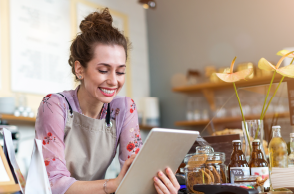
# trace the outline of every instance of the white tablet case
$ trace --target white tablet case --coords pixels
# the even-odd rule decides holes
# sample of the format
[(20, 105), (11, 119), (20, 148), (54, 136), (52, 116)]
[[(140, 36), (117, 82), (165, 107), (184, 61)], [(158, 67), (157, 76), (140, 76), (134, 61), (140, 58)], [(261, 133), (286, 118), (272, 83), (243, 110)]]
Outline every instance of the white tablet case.
[(171, 129), (153, 128), (149, 134), (143, 146), (130, 167), (115, 193), (118, 194), (155, 194), (157, 193), (154, 187), (153, 177), (156, 176), (158, 171), (161, 170), (165, 173), (165, 168), (170, 167), (174, 173), (175, 172), (194, 143), (199, 135), (198, 131), (177, 130)]

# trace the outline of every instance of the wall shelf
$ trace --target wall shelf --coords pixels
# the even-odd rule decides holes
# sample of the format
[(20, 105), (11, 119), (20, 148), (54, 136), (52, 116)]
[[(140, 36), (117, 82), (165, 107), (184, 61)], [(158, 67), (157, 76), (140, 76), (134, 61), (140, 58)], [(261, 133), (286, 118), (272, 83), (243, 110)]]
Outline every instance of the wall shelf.
[(21, 116), (17, 117), (11, 114), (0, 114), (0, 119), (6, 120), (9, 121), (25, 122), (28, 123), (35, 123), (36, 119), (35, 117), (33, 118), (29, 117), (25, 117)]
[[(201, 126), (206, 125), (211, 121), (209, 120), (200, 120), (198, 121), (179, 121), (175, 122), (175, 125), (178, 126)], [(222, 124), (234, 122), (240, 122), (242, 121), (242, 117), (240, 116), (236, 117), (232, 117), (218, 118), (213, 119), (213, 124)], [(282, 113), (267, 114), (264, 119), (270, 119), (274, 117), (283, 118), (287, 118), (290, 116), (289, 112), (286, 112)], [(259, 119), (260, 115), (247, 115), (249, 116), (245, 116), (246, 121), (247, 120), (250, 120)]]
[[(220, 82), (212, 83), (213, 82), (202, 83), (194, 85), (185, 86), (179, 87), (175, 87), (171, 89), (175, 92), (184, 93), (190, 93), (201, 92), (204, 90), (220, 90), (226, 88), (233, 88), (233, 87), (232, 83), (227, 83), (222, 81), (218, 81)], [(270, 84), (271, 78), (272, 80), (272, 75), (268, 76), (260, 77), (257, 77), (252, 79), (246, 80), (248, 81), (243, 80), (236, 82), (236, 86), (239, 87), (246, 87), (255, 86), (259, 85)], [(278, 83), (281, 80), (282, 76), (278, 74), (276, 74), (274, 81), (274, 83)], [(285, 77), (284, 82), (288, 80), (288, 78), (286, 78)]]
[[(10, 114), (0, 114), (0, 119), (6, 120), (8, 121), (12, 121), (21, 122), (34, 124), (36, 120), (35, 116), (34, 118), (20, 116), (18, 117), (15, 116)], [(140, 129), (145, 130), (152, 130), (150, 129), (155, 128), (154, 126), (140, 125)]]

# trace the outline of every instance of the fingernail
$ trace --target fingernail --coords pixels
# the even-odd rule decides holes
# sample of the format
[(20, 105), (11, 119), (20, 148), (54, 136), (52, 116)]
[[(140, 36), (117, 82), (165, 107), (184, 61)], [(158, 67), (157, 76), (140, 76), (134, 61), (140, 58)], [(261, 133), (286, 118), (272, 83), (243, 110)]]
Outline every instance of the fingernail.
[(153, 180), (158, 181), (158, 178), (156, 177), (153, 178), (155, 179)]
[(162, 176), (164, 174), (160, 171), (159, 170), (159, 175)]
[(171, 172), (171, 169), (170, 168), (166, 168), (166, 169), (167, 172)]

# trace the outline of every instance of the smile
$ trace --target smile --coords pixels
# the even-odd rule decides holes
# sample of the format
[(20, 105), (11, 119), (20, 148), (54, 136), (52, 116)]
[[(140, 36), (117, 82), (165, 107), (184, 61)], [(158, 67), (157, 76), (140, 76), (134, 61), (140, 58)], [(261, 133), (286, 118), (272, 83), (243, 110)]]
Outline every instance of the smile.
[(109, 89), (101, 88), (99, 87), (100, 90), (103, 95), (108, 97), (112, 97), (115, 93), (116, 89)]

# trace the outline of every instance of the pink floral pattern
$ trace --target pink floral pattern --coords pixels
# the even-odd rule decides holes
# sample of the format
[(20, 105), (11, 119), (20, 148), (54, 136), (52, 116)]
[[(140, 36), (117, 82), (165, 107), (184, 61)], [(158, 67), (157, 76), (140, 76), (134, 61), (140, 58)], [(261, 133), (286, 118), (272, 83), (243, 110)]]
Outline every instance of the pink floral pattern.
[(133, 111), (136, 110), (136, 106), (133, 99), (131, 99), (132, 103), (130, 106), (131, 106), (130, 113), (131, 113), (135, 112)]
[[(141, 147), (143, 143), (142, 144), (142, 140), (140, 136), (140, 130), (138, 125), (137, 124), (135, 128), (136, 129), (132, 128), (128, 131), (131, 133), (130, 137), (132, 138), (132, 142), (131, 140), (127, 145), (126, 150), (127, 148), (128, 152), (131, 152), (131, 154), (138, 154), (139, 150), (140, 152), (140, 147)], [(128, 155), (128, 159), (130, 156), (131, 155)]]

